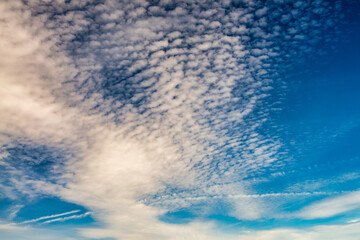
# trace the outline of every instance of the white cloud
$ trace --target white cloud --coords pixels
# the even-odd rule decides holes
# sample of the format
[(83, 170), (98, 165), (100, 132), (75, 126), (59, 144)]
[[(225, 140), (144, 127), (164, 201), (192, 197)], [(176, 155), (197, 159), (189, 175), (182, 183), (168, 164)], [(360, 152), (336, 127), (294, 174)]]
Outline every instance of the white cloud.
[(33, 240), (36, 235), (36, 239), (43, 240), (73, 240), (77, 238), (72, 238), (68, 236), (66, 236), (67, 234), (66, 233), (62, 233), (51, 230), (46, 229), (34, 228), (27, 226), (19, 226), (15, 224), (11, 223), (4, 222), (0, 222), (0, 235), (2, 239), (11, 240), (16, 240), (20, 239), (27, 240)]
[(80, 219), (90, 215), (91, 214), (90, 212), (86, 212), (86, 213), (78, 215), (74, 215), (66, 217), (57, 218), (49, 220), (43, 222), (43, 224), (46, 224), (56, 222), (61, 222), (70, 220), (75, 219)]
[(312, 204), (302, 209), (298, 214), (299, 217), (306, 219), (313, 219), (326, 218), (334, 216), (354, 210), (360, 207), (360, 191), (356, 191), (339, 196), (325, 199), (318, 202)]
[(360, 233), (360, 226), (359, 222), (354, 224), (336, 225), (321, 225), (314, 227), (310, 228), (298, 229), (290, 228), (278, 229), (263, 231), (257, 231), (249, 232), (238, 238), (244, 240), (321, 240), (325, 239), (332, 240), (344, 239), (349, 240), (357, 240)]
[[(174, 194), (182, 193), (191, 197), (232, 196), (250, 195), (241, 180), (270, 166), (275, 161), (280, 161), (277, 155), (282, 145), (275, 137), (261, 135), (257, 129), (267, 120), (268, 111), (261, 108), (272, 83), (267, 78), (274, 69), (270, 69), (271, 57), (282, 56), (280, 47), (271, 49), (273, 36), (260, 27), (240, 26), (238, 22), (253, 23), (255, 14), (252, 10), (262, 7), (257, 1), (248, 1), (248, 5), (257, 7), (249, 10), (236, 10), (228, 17), (216, 2), (200, 7), (189, 2), (193, 11), (192, 16), (183, 16), (188, 10), (184, 8), (176, 8), (172, 15), (165, 15), (165, 2), (156, 7), (150, 7), (149, 12), (157, 16), (147, 16), (145, 0), (135, 4), (111, 1), (95, 6), (88, 2), (41, 4), (42, 14), (30, 14), (39, 9), (39, 2), (33, 0), (28, 7), (21, 0), (1, 3), (1, 26), (0, 73), (0, 110), (7, 118), (1, 118), (0, 131), (11, 137), (4, 140), (4, 144), (12, 144), (12, 140), (60, 146), (75, 153), (73, 158), (67, 159), (55, 184), (41, 179), (35, 179), (25, 172), (17, 171), (8, 166), (13, 189), (27, 195), (45, 194), (54, 195), (90, 208), (94, 218), (105, 225), (103, 229), (81, 229), (83, 235), (96, 238), (111, 237), (122, 239), (216, 239), (212, 231), (214, 224), (196, 222), (182, 226), (169, 224), (159, 221), (157, 217), (170, 209), (174, 210), (193, 203), (187, 200), (156, 204), (143, 200), (159, 195), (165, 199)], [(258, 219), (267, 211), (262, 200), (256, 201), (245, 198), (225, 197), (234, 210), (234, 216), (240, 219)], [(248, 35), (253, 35), (261, 44), (255, 48)], [(50, 18), (50, 13), (65, 11), (69, 12), (64, 16), (60, 14)], [(264, 7), (257, 15), (267, 15)], [(202, 8), (210, 8), (201, 17)], [(81, 43), (76, 37), (85, 38)], [(82, 215), (73, 215), (59, 220)], [(95, 22), (99, 28), (93, 29)], [(215, 19), (206, 19), (213, 15)]]
[(17, 226), (16, 224), (10, 223), (0, 223), (0, 230), (23, 230), (28, 228), (25, 227)]
[(25, 224), (30, 223), (37, 222), (48, 219), (52, 218), (56, 218), (61, 216), (68, 215), (79, 212), (81, 210), (72, 210), (74, 211), (65, 212), (63, 213), (50, 215), (41, 217), (34, 219), (21, 222), (21, 224)]
[(353, 219), (346, 222), (348, 223), (355, 223), (360, 222), (360, 218), (356, 218), (358, 219)]
[(11, 211), (8, 218), (10, 219), (8, 220), (13, 220), (17, 215), (20, 210), (25, 206), (23, 205), (15, 205), (11, 207), (10, 211)]

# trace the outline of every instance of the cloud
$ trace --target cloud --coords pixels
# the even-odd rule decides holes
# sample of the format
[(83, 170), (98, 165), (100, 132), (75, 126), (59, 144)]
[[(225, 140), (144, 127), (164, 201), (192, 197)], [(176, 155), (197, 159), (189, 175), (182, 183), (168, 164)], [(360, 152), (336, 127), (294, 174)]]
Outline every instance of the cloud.
[(353, 219), (346, 222), (348, 223), (355, 223), (360, 222), (360, 218), (356, 218), (358, 219)]
[(66, 235), (71, 235), (71, 233), (69, 234), (62, 232), (63, 233), (56, 232), (52, 230), (46, 229), (33, 228), (28, 226), (19, 226), (13, 223), (1, 222), (0, 223), (0, 234), (2, 238), (9, 240), (15, 240), (19, 239), (30, 240), (34, 238), (36, 235), (36, 239), (43, 240), (60, 240), (58, 239), (72, 240), (77, 239)]
[(0, 226), (0, 230), (23, 230), (28, 228), (21, 227), (11, 223), (1, 223)]
[(274, 240), (278, 239), (287, 240), (316, 240), (327, 239), (334, 240), (339, 239), (356, 240), (360, 233), (359, 229), (360, 225), (357, 223), (353, 224), (337, 225), (321, 225), (314, 227), (302, 229), (295, 229), (291, 228), (283, 229), (278, 229), (263, 231), (249, 232), (243, 235), (238, 239), (251, 240), (255, 240), (259, 239), (264, 240)]
[(354, 210), (360, 207), (360, 194), (359, 190), (354, 192), (348, 193), (343, 195), (331, 198), (327, 198), (318, 202), (312, 204), (306, 207), (299, 212), (298, 216), (305, 219), (311, 219), (328, 218), (334, 216)]
[[(32, 197), (52, 195), (87, 207), (104, 227), (97, 229), (80, 229), (84, 236), (96, 238), (111, 237), (121, 239), (215, 239), (212, 222), (195, 222), (181, 226), (164, 223), (157, 218), (160, 214), (194, 204), (193, 200), (165, 201), (175, 195), (197, 197), (225, 196), (224, 200), (234, 209), (233, 216), (239, 219), (260, 219), (268, 209), (260, 197), (253, 197), (251, 202), (244, 198), (226, 196), (251, 196), (252, 189), (241, 182), (245, 179), (260, 174), (275, 164), (282, 165), (284, 146), (277, 136), (269, 136), (258, 129), (267, 122), (271, 110), (266, 106), (278, 72), (277, 62), (292, 64), (291, 59), (301, 59), (300, 46), (312, 52), (313, 46), (306, 40), (318, 38), (330, 38), (322, 28), (326, 10), (314, 11), (321, 16), (312, 20), (312, 11), (302, 11), (303, 18), (292, 18), (286, 5), (281, 11), (274, 5), (262, 6), (262, 1), (248, 1), (245, 8), (233, 7), (229, 1), (196, 4), (192, 1), (176, 3), (161, 0), (156, 7), (145, 1), (127, 2), (58, 1), (50, 3), (35, 1), (2, 1), (1, 6), (1, 27), (0, 74), (0, 111), (7, 117), (1, 118), (0, 130), (4, 135), (0, 142), (6, 148), (25, 144), (57, 147), (71, 153), (63, 162), (52, 165), (47, 170), (55, 175), (50, 179), (38, 179), (25, 169), (20, 169), (4, 154), (7, 178), (2, 180), (7, 195), (16, 198), (24, 194)], [(74, 215), (47, 221), (60, 221), (83, 215)], [(280, 20), (294, 26), (289, 30), (284, 24), (276, 25)], [(306, 37), (294, 39), (295, 30)], [(305, 31), (298, 26), (308, 25)], [(158, 195), (161, 203), (155, 203)]]
[(75, 210), (71, 211), (63, 213), (57, 214), (46, 216), (41, 217), (34, 219), (21, 222), (21, 224), (26, 224), (30, 223), (37, 222), (47, 219), (60, 217), (61, 216), (68, 215), (79, 212), (81, 210)]
[(11, 211), (9, 215), (9, 220), (13, 220), (16, 216), (19, 211), (25, 206), (23, 205), (15, 205), (11, 207)]
[(65, 217), (57, 218), (45, 221), (42, 223), (45, 224), (55, 222), (61, 222), (73, 219), (80, 219), (90, 215), (91, 214), (90, 212), (86, 212), (86, 213), (78, 215), (74, 215), (67, 217)]

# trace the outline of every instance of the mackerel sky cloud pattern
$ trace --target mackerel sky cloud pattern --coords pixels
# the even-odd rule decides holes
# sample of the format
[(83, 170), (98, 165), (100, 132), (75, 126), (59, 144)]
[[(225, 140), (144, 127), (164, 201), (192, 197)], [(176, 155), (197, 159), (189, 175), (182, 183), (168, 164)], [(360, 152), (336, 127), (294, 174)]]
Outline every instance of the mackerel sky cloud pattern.
[[(350, 0), (275, 0), (173, 1), (169, 0), (139, 1), (5, 1), (0, 2), (0, 113), (0, 145), (0, 207), (0, 234), (12, 240), (32, 232), (46, 239), (302, 239), (332, 239), (335, 235), (342, 239), (355, 239), (359, 232), (359, 191), (359, 153), (355, 144), (359, 137), (359, 109), (355, 105), (357, 84), (356, 58), (349, 53), (360, 50), (355, 46), (359, 36), (354, 31), (359, 24), (359, 16), (355, 13), (360, 4)], [(340, 55), (350, 63), (339, 80), (329, 69), (341, 69), (342, 65), (330, 61)], [(342, 97), (329, 109), (324, 102), (335, 102), (333, 92)], [(354, 46), (352, 50), (343, 50), (345, 45)], [(342, 155), (335, 151), (342, 148), (346, 152)]]

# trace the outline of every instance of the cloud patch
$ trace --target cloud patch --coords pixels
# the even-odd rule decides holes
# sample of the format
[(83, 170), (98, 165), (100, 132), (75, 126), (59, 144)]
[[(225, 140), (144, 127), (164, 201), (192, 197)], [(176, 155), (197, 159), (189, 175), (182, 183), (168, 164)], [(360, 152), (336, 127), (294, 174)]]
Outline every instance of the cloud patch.
[[(55, 179), (33, 179), (27, 171), (16, 169), (3, 160), (9, 181), (2, 180), (6, 194), (14, 199), (20, 194), (35, 196), (52, 195), (85, 206), (92, 211), (94, 218), (105, 224), (103, 229), (81, 229), (83, 235), (91, 238), (112, 237), (120, 239), (177, 239), (182, 238), (215, 239), (212, 222), (194, 222), (181, 226), (175, 226), (159, 221), (157, 217), (168, 211), (194, 205), (193, 198), (184, 198), (180, 201), (164, 201), (173, 196), (222, 196), (234, 210), (233, 216), (239, 219), (259, 219), (264, 214), (262, 201), (250, 201), (229, 196), (251, 195), (251, 188), (241, 182), (283, 164), (287, 152), (278, 136), (259, 131), (268, 120), (272, 109), (267, 107), (275, 86), (286, 87), (279, 76), (298, 61), (303, 60), (306, 53), (315, 51), (315, 45), (325, 39), (332, 39), (328, 33), (332, 26), (326, 25), (327, 14), (333, 14), (335, 22), (340, 11), (336, 4), (315, 4), (310, 6), (280, 1), (208, 1), (201, 2), (187, 1), (174, 2), (128, 1), (58, 1), (50, 3), (42, 1), (2, 1), (1, 6), (1, 51), (1, 71), (0, 110), (7, 116), (0, 121), (1, 143), (5, 148), (14, 143), (30, 141), (39, 145), (59, 146), (77, 154), (51, 167), (61, 170)], [(85, 215), (74, 215), (57, 219), (61, 221)]]
[(340, 196), (329, 198), (323, 200), (312, 204), (306, 207), (299, 212), (298, 216), (307, 219), (315, 219), (328, 218), (334, 216), (354, 210), (360, 208), (359, 200), (360, 198), (360, 191), (356, 191), (350, 193), (344, 194)]

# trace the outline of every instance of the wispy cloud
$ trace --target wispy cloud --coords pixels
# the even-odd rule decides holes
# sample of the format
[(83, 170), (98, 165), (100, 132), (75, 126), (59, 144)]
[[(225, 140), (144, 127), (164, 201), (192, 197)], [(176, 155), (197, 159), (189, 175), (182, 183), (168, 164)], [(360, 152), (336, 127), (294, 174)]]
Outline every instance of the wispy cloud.
[(81, 210), (74, 210), (72, 211), (71, 211), (63, 213), (51, 215), (41, 217), (34, 219), (21, 222), (21, 224), (24, 224), (37, 222), (48, 219), (52, 218), (56, 218), (61, 216), (68, 215), (79, 212)]
[(6, 230), (17, 231), (27, 229), (26, 227), (18, 226), (16, 224), (12, 223), (0, 223), (0, 230)]
[(321, 225), (314, 227), (301, 229), (289, 228), (278, 229), (263, 231), (255, 231), (249, 232), (241, 236), (241, 239), (248, 240), (259, 240), (257, 239), (266, 240), (272, 240), (276, 239), (289, 240), (302, 240), (306, 239), (317, 240), (327, 239), (332, 240), (342, 239), (351, 240), (357, 240), (360, 233), (360, 224), (356, 223), (357, 224), (332, 225)]
[(86, 212), (86, 213), (78, 215), (74, 215), (67, 217), (65, 217), (57, 218), (45, 221), (42, 223), (45, 224), (55, 222), (61, 222), (73, 219), (80, 219), (90, 215), (91, 214), (90, 212)]
[(16, 205), (12, 207), (11, 207), (10, 211), (11, 211), (9, 215), (9, 219), (11, 220), (15, 218), (18, 213), (24, 206), (25, 205)]
[(339, 196), (325, 199), (310, 205), (301, 210), (298, 214), (299, 217), (306, 219), (311, 219), (326, 218), (334, 216), (354, 210), (360, 208), (360, 192), (357, 191), (349, 193)]
[(360, 218), (356, 218), (358, 219), (353, 219), (346, 222), (348, 223), (355, 223), (360, 222)]
[(36, 239), (43, 240), (55, 239), (74, 240), (74, 238), (70, 237), (68, 233), (51, 231), (51, 230), (35, 228), (31, 227), (28, 225), (24, 226), (22, 225), (20, 226), (16, 224), (12, 223), (4, 222), (0, 222), (0, 234), (2, 238), (2, 239), (11, 240), (16, 240), (20, 239), (29, 240), (33, 239), (36, 235)]

